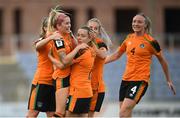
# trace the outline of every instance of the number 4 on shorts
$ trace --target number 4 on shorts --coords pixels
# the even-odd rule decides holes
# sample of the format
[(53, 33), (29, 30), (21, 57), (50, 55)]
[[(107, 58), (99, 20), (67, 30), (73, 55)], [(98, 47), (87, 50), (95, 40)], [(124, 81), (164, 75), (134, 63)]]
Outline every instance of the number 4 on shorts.
[(131, 90), (133, 93), (134, 94), (136, 92), (137, 86), (133, 86), (135, 87), (131, 88)]

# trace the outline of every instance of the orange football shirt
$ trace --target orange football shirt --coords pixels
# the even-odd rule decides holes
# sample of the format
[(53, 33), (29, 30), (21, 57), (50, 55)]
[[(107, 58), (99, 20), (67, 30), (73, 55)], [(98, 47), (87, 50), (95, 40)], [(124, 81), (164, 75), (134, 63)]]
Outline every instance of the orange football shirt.
[(150, 35), (146, 34), (145, 34), (142, 36), (137, 36), (134, 34), (129, 34), (126, 39), (119, 48), (119, 51), (122, 52), (126, 52), (127, 59), (126, 68), (123, 76), (123, 80), (128, 81), (144, 81), (149, 82), (150, 76), (150, 67), (152, 60), (152, 55), (156, 55), (160, 54), (160, 50), (158, 53), (149, 42), (144, 39), (145, 38), (149, 40), (150, 41), (156, 41)]
[(52, 48), (53, 42), (51, 41), (49, 42), (42, 48), (37, 51), (37, 69), (35, 73), (34, 78), (32, 82), (32, 84), (36, 85), (37, 83), (41, 84), (45, 84), (52, 85), (52, 75), (54, 70), (53, 69), (53, 65), (51, 61), (48, 57), (49, 50)]
[[(73, 40), (70, 34), (63, 34), (65, 35), (61, 35), (64, 37), (60, 40), (58, 40), (54, 41), (53, 53), (54, 57), (58, 60), (60, 60), (59, 57), (58, 53), (61, 51), (63, 51), (67, 54), (66, 55), (71, 52), (74, 48), (74, 43), (73, 45), (72, 41)], [(69, 67), (71, 66), (67, 67), (64, 69), (56, 68), (53, 74), (53, 79), (62, 78), (64, 78), (68, 76), (69, 74), (70, 76), (71, 67)]]
[[(96, 57), (94, 63), (93, 69), (92, 70), (91, 79), (92, 89), (94, 90), (98, 90), (100, 92), (104, 92), (105, 90), (105, 84), (103, 78), (103, 71), (105, 60), (105, 58), (103, 59), (97, 56)], [(103, 47), (107, 49), (107, 47), (105, 43), (104, 43), (102, 39), (97, 38), (96, 41), (96, 42), (98, 46), (98, 48), (102, 48)]]
[(94, 64), (95, 53), (93, 49), (92, 48), (88, 48), (83, 54), (78, 57), (74, 60), (74, 65), (73, 63), (70, 77), (70, 95), (73, 95), (77, 97), (78, 98), (83, 98), (92, 97), (93, 93), (92, 94), (91, 79), (90, 75)]

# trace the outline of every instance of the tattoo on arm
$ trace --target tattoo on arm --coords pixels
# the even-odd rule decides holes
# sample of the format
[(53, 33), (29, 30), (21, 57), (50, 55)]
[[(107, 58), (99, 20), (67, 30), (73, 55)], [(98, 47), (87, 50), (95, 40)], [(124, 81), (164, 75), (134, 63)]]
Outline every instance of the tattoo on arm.
[(59, 57), (60, 63), (61, 61), (63, 65), (67, 65), (64, 63), (64, 58), (66, 57), (66, 53), (64, 52), (59, 52)]

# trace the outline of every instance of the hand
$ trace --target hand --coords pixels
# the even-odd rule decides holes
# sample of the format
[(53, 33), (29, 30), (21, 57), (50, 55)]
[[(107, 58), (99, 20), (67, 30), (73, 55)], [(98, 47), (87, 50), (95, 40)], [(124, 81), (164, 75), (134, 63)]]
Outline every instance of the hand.
[(169, 82), (167, 83), (169, 88), (170, 88), (174, 95), (176, 95), (176, 91), (174, 86), (172, 82)]
[(92, 29), (90, 32), (90, 36), (92, 40), (95, 40), (97, 36), (96, 31), (95, 33)]
[(65, 68), (64, 64), (54, 58), (53, 55), (52, 49), (50, 49), (49, 53), (48, 51), (48, 56), (49, 58), (55, 66), (61, 69), (64, 69)]
[(88, 48), (89, 46), (85, 43), (81, 43), (83, 44), (80, 44), (77, 46), (78, 50)]
[(47, 38), (50, 38), (48, 39), (55, 40), (63, 38), (60, 34), (61, 33), (55, 32)]

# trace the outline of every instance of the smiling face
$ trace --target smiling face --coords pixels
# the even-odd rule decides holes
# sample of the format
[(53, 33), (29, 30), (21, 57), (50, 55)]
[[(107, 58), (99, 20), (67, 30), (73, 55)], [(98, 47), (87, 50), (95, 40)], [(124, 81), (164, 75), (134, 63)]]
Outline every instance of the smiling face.
[(69, 17), (67, 15), (62, 22), (61, 24), (57, 24), (57, 28), (59, 32), (60, 31), (62, 33), (70, 33), (71, 29), (70, 31), (71, 26), (71, 22)]
[(132, 28), (135, 33), (144, 33), (145, 31), (146, 24), (145, 23), (145, 18), (144, 17), (140, 15), (136, 15), (133, 19), (132, 24)]
[(77, 39), (79, 44), (84, 43), (88, 43), (91, 39), (90, 38), (90, 34), (89, 36), (88, 30), (84, 29), (79, 29), (77, 33)]

